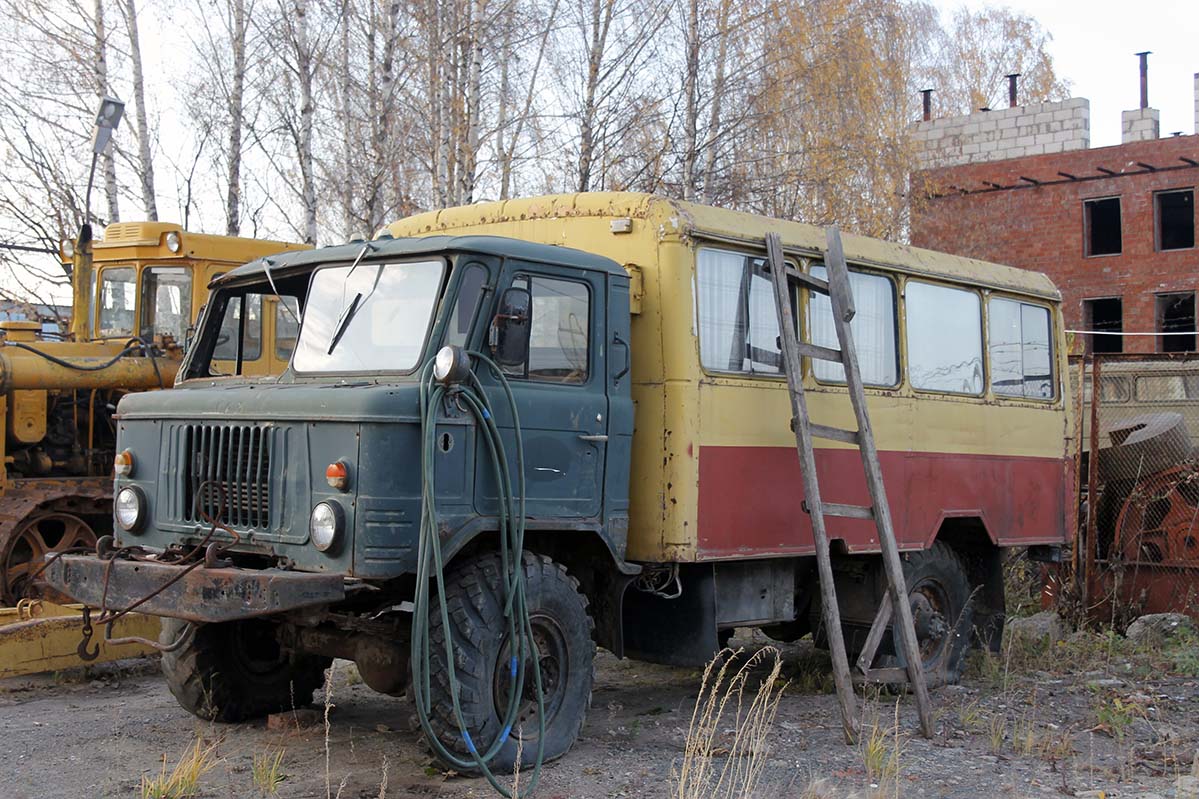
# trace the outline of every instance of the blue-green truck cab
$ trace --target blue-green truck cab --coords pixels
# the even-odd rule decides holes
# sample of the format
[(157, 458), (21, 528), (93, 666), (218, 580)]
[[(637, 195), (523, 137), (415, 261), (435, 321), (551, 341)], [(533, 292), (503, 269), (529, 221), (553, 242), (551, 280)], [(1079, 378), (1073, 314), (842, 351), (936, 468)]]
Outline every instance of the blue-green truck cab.
[[(186, 708), (205, 718), (236, 721), (308, 701), (331, 657), (353, 658), (368, 685), (391, 694), (406, 693), (424, 485), (421, 456), (430, 440), (444, 583), (456, 639), (473, 634), (482, 673), (473, 693), (491, 696), (463, 709), (478, 738), (497, 739), (514, 661), (495, 632), (505, 620), (497, 482), (479, 422), (451, 392), (436, 411), (436, 431), (422, 437), (421, 384), (436, 353), (447, 347), (488, 356), (504, 345), (503, 379), (488, 367), (473, 370), (505, 449), (516, 449), (514, 415), (502, 398), (506, 381), (519, 419), (526, 479), (523, 570), (547, 704), (544, 756), (561, 755), (577, 735), (590, 693), (594, 641), (620, 653), (620, 597), (638, 567), (625, 563), (633, 409), (629, 386), (629, 276), (615, 261), (575, 250), (488, 236), (437, 236), (350, 244), (257, 260), (217, 278), (174, 391), (129, 395), (119, 406), (116, 540), (102, 542), (100, 557), (67, 556), (50, 565), (47, 580), (101, 611), (132, 608), (164, 617), (163, 664), (171, 689)], [(241, 376), (242, 353), (252, 344), (247, 312), (265, 296), (280, 296), (301, 325), (290, 367), (278, 377)], [(462, 751), (454, 717), (444, 713), (432, 723), (439, 737)], [(229, 357), (233, 373), (222, 373), (212, 358), (218, 350)], [(440, 650), (433, 646), (431, 669), (437, 676)], [(435, 637), (442, 620), (436, 612), (430, 622)], [(452, 689), (434, 678), (433, 693)]]

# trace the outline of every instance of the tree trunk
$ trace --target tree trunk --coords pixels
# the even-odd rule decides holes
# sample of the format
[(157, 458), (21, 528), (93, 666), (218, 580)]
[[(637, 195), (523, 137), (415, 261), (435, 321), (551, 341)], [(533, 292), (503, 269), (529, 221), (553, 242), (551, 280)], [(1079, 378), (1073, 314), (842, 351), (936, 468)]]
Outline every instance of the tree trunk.
[(614, 0), (592, 0), (591, 17), (591, 38), (588, 54), (588, 66), (580, 128), (580, 155), (578, 177), (578, 191), (585, 192), (591, 189), (593, 163), (595, 155), (595, 132), (594, 128), (597, 111), (596, 99), (600, 77), (600, 70), (605, 52), (608, 31), (614, 9)]
[(685, 102), (683, 144), (683, 194), (685, 200), (694, 200), (696, 192), (696, 170), (698, 155), (698, 135), (697, 130), (699, 97), (699, 5), (698, 0), (689, 0), (687, 22), (685, 71), (684, 76), (684, 96)]
[(353, 180), (349, 177), (353, 174), (352, 116), (350, 96), (353, 91), (350, 60), (349, 22), (352, 15), (352, 5), (346, 0), (340, 34), (339, 71), (341, 124), (342, 128), (341, 178), (340, 183), (341, 192), (343, 237), (347, 241), (354, 237), (355, 229)]
[(315, 64), (309, 41), (309, 0), (296, 0), (295, 39), (301, 105), (298, 150), (298, 158), (302, 184), (302, 198), (304, 217), (304, 242), (315, 245), (317, 238), (317, 201), (315, 187), (313, 147), (313, 133), (315, 110), (313, 90)]
[(460, 160), (461, 166), (459, 203), (466, 204), (473, 202), (480, 134), (481, 92), (481, 83), (483, 52), (483, 25), (486, 0), (473, 0), (467, 19), (467, 42), (470, 59), (467, 77), (467, 101), (465, 115), (465, 135), (463, 143), (463, 156)]
[(225, 208), (226, 218), (226, 235), (235, 236), (240, 235), (241, 223), (241, 180), (242, 134), (244, 119), (244, 93), (246, 70), (247, 25), (245, 0), (229, 0), (231, 15), (231, 88), (228, 102), (229, 120), (227, 163), (227, 179)]
[[(109, 95), (107, 65), (107, 31), (105, 22), (103, 0), (94, 0), (95, 24), (95, 36), (93, 54), (93, 66), (96, 92), (99, 99)], [(107, 210), (107, 223), (119, 222), (119, 201), (114, 152), (116, 146), (115, 137), (99, 157), (103, 172)]]
[(718, 46), (708, 123), (702, 154), (704, 165), (702, 181), (699, 191), (699, 202), (708, 203), (712, 198), (712, 188), (714, 183), (718, 151), (720, 142), (724, 94), (726, 89), (727, 55), (729, 46), (730, 30), (729, 22), (732, 0), (721, 0), (717, 23)]
[(136, 0), (124, 0), (124, 13), (128, 31), (132, 72), (136, 134), (138, 141), (141, 191), (146, 218), (151, 221), (157, 221), (158, 217), (156, 202), (154, 173), (146, 108), (144, 85), (138, 26)]

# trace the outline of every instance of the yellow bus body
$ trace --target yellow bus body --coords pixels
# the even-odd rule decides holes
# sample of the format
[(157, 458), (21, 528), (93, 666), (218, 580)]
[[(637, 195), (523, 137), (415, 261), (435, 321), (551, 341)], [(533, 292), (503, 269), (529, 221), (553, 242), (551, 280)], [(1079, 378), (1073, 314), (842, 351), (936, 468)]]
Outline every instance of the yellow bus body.
[[(628, 558), (645, 562), (679, 562), (802, 555), (815, 551), (805, 514), (786, 383), (778, 376), (747, 376), (707, 371), (700, 365), (696, 278), (697, 250), (705, 245), (760, 256), (767, 231), (780, 233), (787, 256), (806, 267), (822, 258), (826, 235), (822, 228), (635, 193), (587, 193), (486, 203), (416, 215), (386, 227), (389, 235), (488, 234), (563, 245), (603, 255), (625, 265), (632, 278), (632, 393), (636, 409), (632, 460)], [(890, 276), (897, 286), (900, 381), (894, 388), (868, 388), (868, 403), (901, 549), (926, 549), (948, 524), (980, 526), (998, 546), (1063, 543), (1071, 520), (1070, 404), (1065, 399), (1066, 350), (1058, 291), (1043, 274), (856, 236), (843, 237), (849, 266)], [(908, 279), (975, 290), (985, 314), (989, 296), (1008, 297), (1047, 308), (1052, 322), (1053, 397), (1044, 400), (1018, 399), (995, 395), (988, 381), (980, 397), (915, 390), (909, 381), (903, 304)], [(857, 451), (846, 444), (820, 441), (817, 456), (825, 501), (863, 503), (867, 496)], [(853, 415), (844, 388), (816, 381), (809, 363), (805, 376), (810, 411), (815, 422), (853, 429)], [(879, 551), (871, 521), (829, 519), (830, 536), (846, 553)], [(805, 298), (801, 298), (801, 324), (807, 327)]]

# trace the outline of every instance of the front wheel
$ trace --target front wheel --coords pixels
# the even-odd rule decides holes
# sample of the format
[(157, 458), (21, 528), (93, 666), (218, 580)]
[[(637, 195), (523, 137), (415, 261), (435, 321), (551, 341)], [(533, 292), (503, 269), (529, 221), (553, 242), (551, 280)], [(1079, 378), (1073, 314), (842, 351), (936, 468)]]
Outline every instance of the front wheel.
[[(161, 663), (170, 690), (183, 708), (202, 719), (223, 722), (238, 722), (308, 705), (315, 690), (323, 683), (325, 670), (331, 663), (331, 658), (288, 652), (280, 646), (276, 633), (276, 625), (266, 620), (247, 620), (234, 622), (196, 625), (180, 649), (163, 653)], [(163, 619), (160, 640), (163, 644), (175, 643), (187, 622), (176, 619)]]
[[(525, 552), (522, 562), (526, 599), (536, 650), (536, 661), (530, 652), (525, 663), (522, 700), (514, 727), (488, 767), (495, 773), (512, 772), (520, 751), (522, 766), (532, 766), (538, 751), (538, 708), (532, 668), (540, 669), (545, 725), (544, 758), (547, 762), (565, 754), (577, 738), (590, 704), (595, 648), (586, 598), (578, 591), (578, 581), (568, 575), (564, 567), (543, 556)], [(477, 751), (485, 752), (500, 736), (512, 686), (510, 644), (504, 612), (501, 560), (490, 554), (455, 566), (446, 575), (444, 587), (455, 654), (456, 689), (462, 716)], [(442, 746), (464, 759), (470, 760), (454, 714), (445, 650), (445, 631), (436, 599), (430, 609), (430, 662), (424, 665), (430, 677), (430, 724)]]

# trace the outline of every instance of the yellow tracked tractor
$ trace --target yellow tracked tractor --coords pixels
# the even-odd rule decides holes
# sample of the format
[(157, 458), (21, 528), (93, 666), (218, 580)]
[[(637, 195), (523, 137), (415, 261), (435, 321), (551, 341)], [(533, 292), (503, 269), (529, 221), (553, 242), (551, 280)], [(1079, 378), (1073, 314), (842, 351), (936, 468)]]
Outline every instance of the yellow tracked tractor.
[[(172, 223), (128, 222), (109, 225), (100, 241), (63, 242), (61, 260), (71, 265), (73, 296), (69, 332), (46, 332), (39, 320), (0, 322), (0, 606), (14, 606), (28, 597), (46, 601), (38, 610), (0, 611), (0, 677), (76, 664), (74, 644), (62, 651), (69, 639), (78, 642), (78, 611), (52, 604), (58, 598), (34, 582), (47, 556), (72, 548), (93, 547), (111, 528), (116, 402), (127, 392), (171, 387), (193, 323), (207, 297), (207, 285), (213, 277), (255, 258), (308, 245), (191, 233)], [(227, 325), (245, 331), (240, 350), (217, 354), (243, 374), (276, 374), (285, 366), (295, 339), (295, 310), (281, 307), (273, 297), (230, 311)], [(101, 650), (101, 660), (139, 653), (116, 647)], [(135, 618), (121, 621), (136, 631), (148, 623)]]

